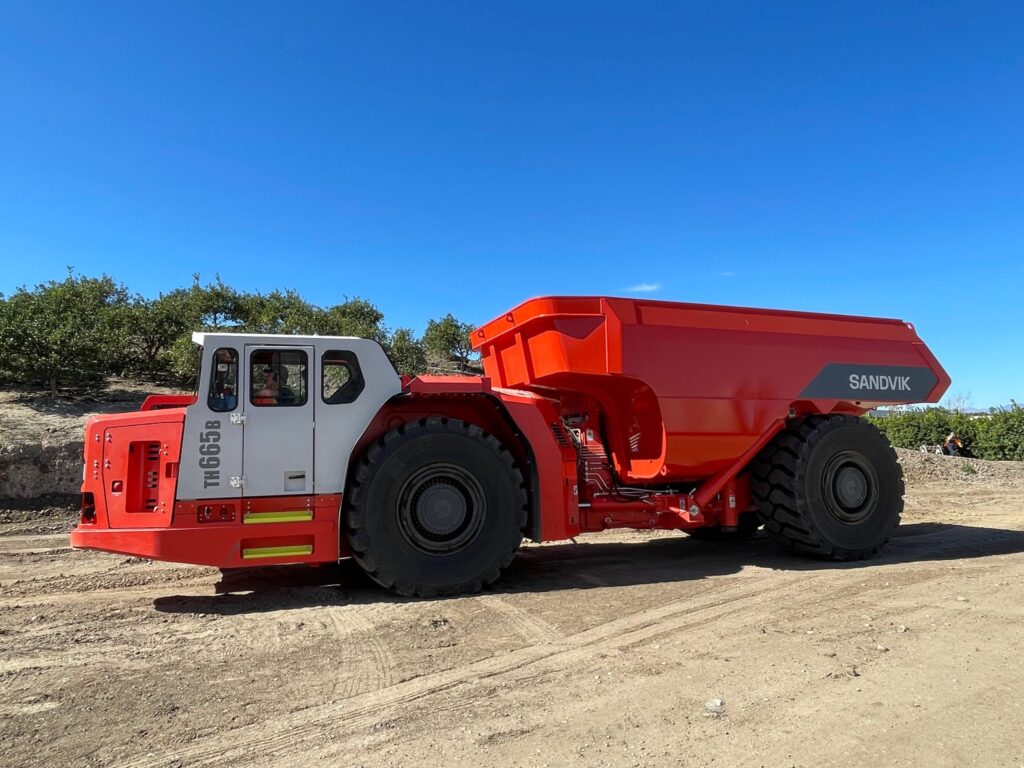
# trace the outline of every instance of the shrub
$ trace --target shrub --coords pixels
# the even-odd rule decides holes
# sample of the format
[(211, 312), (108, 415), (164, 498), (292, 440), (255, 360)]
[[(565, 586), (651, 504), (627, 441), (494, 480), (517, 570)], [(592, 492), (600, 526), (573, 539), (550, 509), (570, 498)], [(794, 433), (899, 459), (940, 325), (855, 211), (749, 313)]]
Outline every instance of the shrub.
[(1024, 460), (1024, 409), (1015, 403), (1008, 409), (994, 409), (988, 414), (967, 414), (943, 408), (912, 409), (869, 418), (889, 439), (893, 446), (917, 450), (922, 445), (942, 444), (949, 433), (955, 431), (962, 440), (966, 452), (979, 458), (994, 460)]
[(441, 367), (453, 365), (460, 371), (471, 371), (474, 354), (469, 338), (473, 327), (458, 320), (449, 312), (444, 318), (429, 320), (422, 341), (429, 363)]
[(1024, 461), (1024, 409), (1014, 402), (1009, 409), (994, 410), (982, 420), (976, 444), (976, 452), (980, 457), (998, 460), (1013, 460)]
[(127, 340), (130, 304), (127, 290), (108, 276), (89, 278), (77, 275), (70, 268), (66, 279), (37, 285), (34, 289), (20, 288), (11, 296), (0, 301), (0, 375), (7, 380), (25, 384), (45, 384), (52, 396), (56, 396), (58, 386), (95, 381), (112, 372), (120, 372)]
[[(190, 337), (194, 330), (263, 333), (350, 336), (372, 339), (382, 344), (401, 373), (415, 375), (424, 372), (427, 366), (424, 344), (408, 329), (397, 329), (392, 335), (385, 326), (383, 313), (368, 300), (347, 297), (339, 303), (324, 308), (310, 303), (293, 290), (275, 290), (268, 293), (238, 291), (217, 278), (204, 285), (196, 274), (190, 287), (173, 289), (152, 300), (130, 294), (110, 277), (87, 278), (70, 271), (62, 282), (50, 281), (31, 290), (22, 287), (9, 297), (0, 296), (0, 380), (20, 384), (46, 384), (54, 397), (59, 386), (94, 388), (109, 374), (130, 375), (147, 380), (192, 385), (198, 370), (198, 356)], [(444, 352), (468, 361), (468, 339), (447, 338), (446, 333), (467, 334), (469, 328), (450, 315), (438, 324), (432, 321), (436, 336), (444, 336)]]

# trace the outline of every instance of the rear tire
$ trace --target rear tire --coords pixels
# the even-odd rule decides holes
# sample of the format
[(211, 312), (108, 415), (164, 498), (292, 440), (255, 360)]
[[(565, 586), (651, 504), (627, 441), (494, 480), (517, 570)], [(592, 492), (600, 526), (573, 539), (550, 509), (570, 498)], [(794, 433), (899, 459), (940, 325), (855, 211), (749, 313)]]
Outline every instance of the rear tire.
[(475, 425), (452, 419), (434, 418), (404, 424), (377, 441), (355, 467), (345, 502), (345, 521), (348, 543), (355, 559), (371, 578), (386, 588), (405, 596), (431, 597), (476, 592), (496, 580), (511, 561), (522, 540), (527, 516), (527, 495), (523, 478), (510, 453), (493, 437)]
[(899, 523), (903, 507), (904, 479), (897, 457), (887, 439), (871, 424), (853, 416), (833, 415), (811, 417), (794, 422), (765, 449), (753, 466), (753, 495), (768, 534), (784, 545), (809, 555), (840, 560), (859, 560), (877, 554)]

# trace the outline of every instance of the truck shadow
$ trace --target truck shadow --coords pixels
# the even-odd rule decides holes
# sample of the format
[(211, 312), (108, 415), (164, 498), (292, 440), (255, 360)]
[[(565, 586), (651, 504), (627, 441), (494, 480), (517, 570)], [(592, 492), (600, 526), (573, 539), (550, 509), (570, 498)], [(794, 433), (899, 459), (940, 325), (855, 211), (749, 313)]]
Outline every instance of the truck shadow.
[[(521, 550), (510, 568), (490, 592), (500, 594), (535, 593), (696, 581), (712, 576), (735, 574), (748, 565), (793, 573), (875, 568), (890, 565), (976, 558), (1024, 552), (1024, 531), (934, 523), (912, 523), (900, 527), (881, 555), (871, 560), (845, 563), (808, 559), (782, 549), (761, 532), (744, 543), (710, 543), (681, 535), (645, 541), (601, 543), (599, 535), (584, 542), (527, 547)], [(352, 560), (333, 566), (288, 566), (225, 571), (215, 595), (159, 597), (154, 602), (155, 610), (171, 613), (231, 615), (335, 605), (407, 602), (411, 600), (392, 595), (371, 581)]]

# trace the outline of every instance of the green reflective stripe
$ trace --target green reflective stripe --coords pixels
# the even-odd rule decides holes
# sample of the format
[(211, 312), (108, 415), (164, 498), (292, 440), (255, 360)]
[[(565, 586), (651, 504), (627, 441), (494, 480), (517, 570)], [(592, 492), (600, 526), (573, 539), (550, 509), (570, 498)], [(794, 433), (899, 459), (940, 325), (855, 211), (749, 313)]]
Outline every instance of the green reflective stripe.
[(243, 559), (249, 559), (278, 557), (301, 556), (311, 555), (313, 550), (313, 545), (300, 545), (296, 546), (284, 546), (243, 549), (242, 554)]
[(311, 521), (313, 518), (313, 510), (294, 510), (289, 511), (250, 512), (244, 513), (243, 522), (247, 524), (297, 522)]

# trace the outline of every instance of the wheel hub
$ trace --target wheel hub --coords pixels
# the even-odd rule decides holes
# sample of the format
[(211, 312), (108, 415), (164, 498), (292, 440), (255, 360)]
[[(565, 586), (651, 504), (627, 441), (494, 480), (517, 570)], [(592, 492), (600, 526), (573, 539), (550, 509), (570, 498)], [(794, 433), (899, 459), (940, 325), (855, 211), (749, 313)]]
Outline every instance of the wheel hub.
[(467, 512), (466, 499), (460, 491), (451, 484), (441, 480), (422, 490), (416, 501), (415, 513), (423, 528), (434, 535), (443, 536), (450, 534), (459, 528), (465, 520)]
[(844, 509), (854, 510), (860, 507), (868, 497), (868, 483), (864, 474), (858, 467), (851, 465), (846, 465), (837, 472), (834, 483), (834, 489), (837, 500)]
[(844, 451), (837, 454), (829, 461), (822, 479), (822, 489), (825, 505), (834, 518), (846, 524), (857, 524), (871, 516), (877, 507), (879, 492), (879, 484), (877, 475), (870, 461), (858, 451)]
[(399, 527), (406, 541), (420, 551), (434, 555), (450, 553), (464, 548), (476, 538), (482, 528), (486, 514), (485, 496), (477, 478), (463, 467), (451, 464), (435, 464), (424, 467), (410, 476), (403, 485), (399, 495), (398, 516)]

